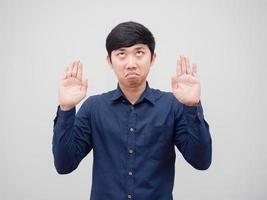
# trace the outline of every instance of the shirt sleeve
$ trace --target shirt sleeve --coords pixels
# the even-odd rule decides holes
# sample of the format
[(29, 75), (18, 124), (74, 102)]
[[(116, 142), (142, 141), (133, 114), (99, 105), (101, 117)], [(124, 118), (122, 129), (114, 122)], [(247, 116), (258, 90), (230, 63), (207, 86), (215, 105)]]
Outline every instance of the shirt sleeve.
[(208, 169), (211, 163), (212, 155), (212, 142), (209, 130), (209, 126), (205, 119), (204, 120), (203, 109), (200, 101), (197, 106), (187, 106), (182, 104), (178, 101), (178, 106), (176, 103), (175, 124), (175, 144), (176, 146), (182, 154), (186, 161), (190, 164), (195, 168), (199, 170), (204, 170)]
[(81, 160), (91, 151), (92, 147), (92, 135), (90, 123), (90, 107), (89, 102), (85, 101), (82, 105), (77, 113), (75, 107), (68, 111), (62, 111), (58, 105), (58, 107), (56, 116), (54, 122), (52, 148), (54, 159), (54, 164), (56, 169), (59, 174), (66, 174), (71, 172), (77, 168)]

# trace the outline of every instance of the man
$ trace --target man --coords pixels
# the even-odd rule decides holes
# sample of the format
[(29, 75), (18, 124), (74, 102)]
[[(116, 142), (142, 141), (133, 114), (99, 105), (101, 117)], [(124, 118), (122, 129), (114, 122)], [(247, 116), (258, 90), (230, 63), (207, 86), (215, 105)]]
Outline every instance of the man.
[(54, 121), (53, 151), (55, 166), (58, 173), (63, 174), (69, 173), (76, 169), (83, 158), (93, 149), (93, 171), (91, 195), (91, 200), (123, 200), (127, 199), (144, 200), (173, 200), (172, 193), (174, 181), (175, 159), (175, 146), (179, 149), (186, 161), (198, 170), (206, 170), (211, 164), (211, 139), (208, 125), (203, 116), (203, 112), (200, 101), (200, 83), (197, 76), (197, 67), (194, 63), (191, 67), (188, 57), (180, 56), (177, 62), (177, 73), (172, 79), (172, 93), (150, 88), (146, 79), (150, 69), (156, 58), (154, 37), (148, 29), (139, 23), (131, 22), (126, 22), (118, 25), (111, 31), (106, 40), (106, 46), (108, 54), (107, 60), (118, 79), (117, 89), (103, 94), (88, 97), (75, 116), (75, 106), (86, 96), (87, 86), (87, 81), (82, 78), (82, 64), (78, 61), (73, 62), (66, 70), (59, 89), (59, 103), (57, 115)]

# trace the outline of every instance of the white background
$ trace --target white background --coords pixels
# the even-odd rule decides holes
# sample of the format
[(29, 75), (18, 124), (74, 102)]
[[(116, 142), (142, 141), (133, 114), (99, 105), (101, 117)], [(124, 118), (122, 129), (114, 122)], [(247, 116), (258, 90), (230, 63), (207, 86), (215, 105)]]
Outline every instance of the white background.
[(213, 142), (213, 163), (207, 171), (197, 171), (188, 164), (177, 150), (176, 173), (174, 191), (174, 199), (237, 200), (263, 200), (267, 198), (267, 154), (267, 111), (266, 107), (267, 97), (266, 63), (267, 41), (267, 3), (263, 0), (231, 0), (226, 1), (210, 0), (198, 1), (194, 0), (178, 1), (124, 1), (76, 0), (68, 1), (0, 0), (0, 111), (0, 200), (36, 200), (59, 199), (69, 200), (74, 199), (84, 200), (89, 199), (91, 186), (92, 152), (84, 159), (77, 170), (68, 175), (58, 175), (53, 165), (52, 148), (52, 128), (58, 102), (57, 92), (59, 81), (64, 70), (72, 60), (80, 59), (84, 66), (84, 77), (89, 79), (88, 96), (112, 90), (116, 87), (116, 78), (106, 61), (105, 39), (111, 28), (121, 22), (132, 20), (142, 23), (152, 31), (156, 40), (157, 61), (151, 70), (149, 81), (151, 87), (171, 92), (171, 77), (175, 72), (177, 56), (181, 54), (188, 55), (192, 61), (197, 63), (202, 89), (201, 97), (206, 119), (209, 123)]

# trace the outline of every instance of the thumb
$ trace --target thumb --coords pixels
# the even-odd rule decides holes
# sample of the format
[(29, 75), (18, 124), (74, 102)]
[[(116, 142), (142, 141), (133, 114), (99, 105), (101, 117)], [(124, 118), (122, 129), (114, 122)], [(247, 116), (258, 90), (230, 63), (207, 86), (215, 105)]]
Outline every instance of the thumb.
[(88, 80), (87, 79), (82, 81), (82, 85), (81, 90), (85, 91), (86, 93), (88, 86)]
[(178, 88), (178, 80), (177, 76), (172, 76), (171, 82), (172, 88), (172, 90), (174, 90)]

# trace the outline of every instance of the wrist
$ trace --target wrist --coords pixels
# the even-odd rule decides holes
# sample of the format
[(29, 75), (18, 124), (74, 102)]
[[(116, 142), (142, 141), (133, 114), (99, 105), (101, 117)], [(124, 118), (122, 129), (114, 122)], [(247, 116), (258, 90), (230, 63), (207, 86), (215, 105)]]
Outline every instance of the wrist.
[(189, 107), (199, 106), (200, 105), (200, 101), (196, 103), (184, 104), (185, 105)]
[(60, 110), (64, 111), (68, 111), (75, 107), (76, 106), (68, 106), (60, 105)]

